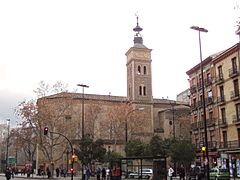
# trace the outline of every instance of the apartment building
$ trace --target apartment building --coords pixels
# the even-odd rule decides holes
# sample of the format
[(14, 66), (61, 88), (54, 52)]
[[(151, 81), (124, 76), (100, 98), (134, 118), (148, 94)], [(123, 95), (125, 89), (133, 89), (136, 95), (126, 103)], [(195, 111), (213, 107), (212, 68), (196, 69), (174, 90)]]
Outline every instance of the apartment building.
[[(197, 157), (196, 162), (203, 165), (204, 161), (204, 153), (200, 151), (201, 146), (204, 146), (205, 142), (203, 103), (205, 103), (206, 116), (209, 154), (209, 163), (210, 167), (215, 166), (215, 165), (229, 168), (236, 167), (238, 172), (240, 169), (240, 107), (239, 84), (239, 60), (239, 44), (235, 44), (235, 45), (223, 51), (210, 56), (194, 67), (187, 71), (187, 75), (189, 76), (190, 92), (191, 118), (191, 136), (193, 144), (195, 144), (199, 151), (195, 152)], [(203, 69), (204, 85), (204, 93), (205, 99), (203, 99), (203, 92), (201, 74), (201, 64)]]

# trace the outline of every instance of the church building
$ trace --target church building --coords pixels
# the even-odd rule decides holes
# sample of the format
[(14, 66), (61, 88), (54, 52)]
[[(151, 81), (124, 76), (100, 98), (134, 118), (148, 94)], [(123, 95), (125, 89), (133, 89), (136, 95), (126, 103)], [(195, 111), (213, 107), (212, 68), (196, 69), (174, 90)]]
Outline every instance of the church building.
[[(85, 135), (89, 134), (95, 139), (103, 139), (108, 149), (124, 154), (124, 148), (125, 142), (135, 139), (139, 139), (145, 142), (149, 142), (154, 135), (157, 135), (163, 139), (170, 137), (190, 140), (189, 103), (166, 99), (157, 99), (153, 97), (152, 88), (152, 60), (151, 55), (152, 49), (147, 48), (143, 43), (143, 39), (141, 33), (143, 29), (140, 26), (137, 17), (137, 23), (135, 28), (133, 28), (134, 34), (133, 46), (125, 53), (126, 57), (127, 85), (127, 97), (119, 96), (88, 94), (84, 94), (84, 85), (80, 85), (83, 89), (83, 93), (64, 92), (44, 97), (38, 99), (38, 105), (40, 114), (45, 118), (49, 128), (53, 128), (63, 133), (72, 139), (80, 139)], [(163, 83), (162, 87), (166, 88), (169, 86)]]

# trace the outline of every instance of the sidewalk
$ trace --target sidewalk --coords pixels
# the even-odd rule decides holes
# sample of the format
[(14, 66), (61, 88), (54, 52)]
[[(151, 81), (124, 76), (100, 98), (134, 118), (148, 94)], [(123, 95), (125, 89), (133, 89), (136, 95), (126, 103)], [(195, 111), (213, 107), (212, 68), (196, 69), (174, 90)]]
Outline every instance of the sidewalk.
[[(44, 176), (38, 176), (35, 174), (34, 174), (30, 176), (29, 179), (48, 179), (46, 175)], [(69, 180), (71, 180), (71, 176), (63, 177), (58, 177), (54, 176), (53, 179)], [(28, 178), (27, 176), (28, 175), (15, 175), (14, 178)], [(81, 176), (79, 174), (78, 176), (74, 176), (73, 179), (76, 179), (81, 180)], [(235, 178), (231, 177), (230, 180), (240, 180), (239, 176), (238, 178)], [(178, 180), (181, 178), (177, 177), (173, 177), (173, 180)], [(96, 180), (96, 177), (90, 177), (90, 180)], [(5, 174), (4, 173), (0, 173), (0, 176), (5, 176)], [(185, 179), (188, 180), (187, 176)], [(121, 178), (124, 179), (126, 178)], [(130, 180), (132, 179), (127, 179)]]
[[(18, 175), (14, 175), (14, 178), (25, 178), (34, 179), (32, 178), (37, 179), (48, 179), (47, 176), (48, 175), (43, 176), (39, 176), (35, 174), (31, 174), (30, 177), (27, 177), (26, 173), (25, 175), (20, 175), (20, 174)], [(64, 180), (65, 179), (70, 180), (71, 178), (71, 176), (63, 177), (58, 177), (54, 176), (53, 179), (60, 179)], [(79, 176), (75, 176), (72, 178), (77, 179), (81, 179), (81, 177)], [(0, 173), (0, 176), (5, 176), (5, 175), (4, 173)], [(91, 177), (90, 179), (92, 179)]]

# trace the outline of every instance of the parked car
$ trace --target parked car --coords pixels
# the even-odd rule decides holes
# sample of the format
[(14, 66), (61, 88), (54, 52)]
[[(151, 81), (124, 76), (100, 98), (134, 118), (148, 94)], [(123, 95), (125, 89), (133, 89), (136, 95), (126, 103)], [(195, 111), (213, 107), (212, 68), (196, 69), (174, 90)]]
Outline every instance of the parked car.
[(133, 173), (133, 171), (129, 170), (128, 171), (122, 170), (122, 176), (125, 176), (123, 177), (128, 178), (131, 173)]
[(142, 175), (141, 172), (141, 168), (139, 171), (131, 173), (129, 175), (130, 178), (137, 178), (137, 179), (141, 178), (141, 174), (142, 176), (142, 178), (149, 179), (151, 178), (149, 177), (151, 177), (153, 173), (152, 169), (142, 169)]
[(229, 180), (230, 179), (230, 175), (228, 169), (216, 168), (212, 168), (209, 173), (210, 180), (211, 179), (218, 180), (222, 179), (226, 180), (225, 179)]

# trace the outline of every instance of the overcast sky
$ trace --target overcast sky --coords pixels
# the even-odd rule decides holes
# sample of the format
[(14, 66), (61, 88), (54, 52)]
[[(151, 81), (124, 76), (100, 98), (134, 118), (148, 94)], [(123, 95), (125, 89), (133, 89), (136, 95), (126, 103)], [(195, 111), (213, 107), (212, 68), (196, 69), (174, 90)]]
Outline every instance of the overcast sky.
[[(0, 2), (0, 122), (5, 122), (7, 118), (12, 118), (12, 123), (16, 121), (13, 114), (13, 110), (22, 100), (36, 98), (32, 92), (37, 88), (40, 81), (52, 84), (58, 81), (69, 84), (70, 89), (76, 88), (79, 82), (90, 86), (84, 93), (94, 94), (126, 96), (126, 58), (125, 54), (129, 48), (133, 46), (134, 33), (132, 29), (136, 26), (136, 12), (139, 16), (139, 24), (143, 29), (142, 33), (144, 45), (153, 50), (152, 55), (153, 94), (154, 98), (163, 98), (175, 99), (176, 95), (188, 88), (188, 78), (185, 72), (200, 62), (199, 55), (198, 33), (189, 27), (194, 25), (206, 28), (210, 32), (202, 34), (202, 48), (203, 58), (228, 48), (238, 42), (238, 38), (235, 34), (236, 25), (239, 15), (238, 0), (232, 0), (147, 0), (89, 0), (85, 1), (77, 0), (8, 0)], [(79, 87), (78, 93), (82, 91)]]

